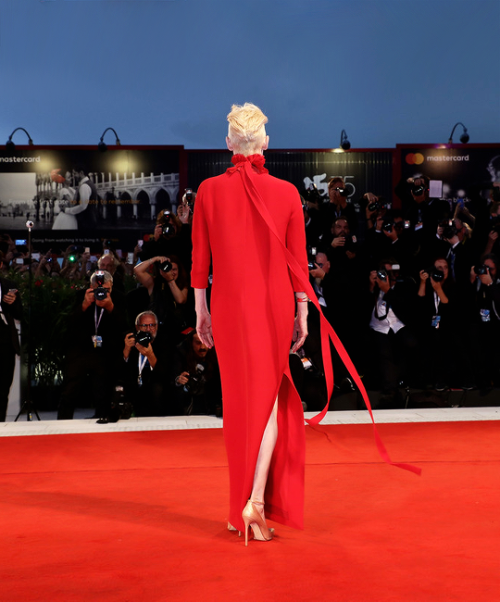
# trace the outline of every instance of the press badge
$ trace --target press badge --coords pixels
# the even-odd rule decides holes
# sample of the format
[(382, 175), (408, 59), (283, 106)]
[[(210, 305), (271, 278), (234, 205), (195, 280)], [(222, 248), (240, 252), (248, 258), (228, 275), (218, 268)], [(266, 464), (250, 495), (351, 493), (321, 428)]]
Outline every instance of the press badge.
[(486, 309), (480, 309), (480, 313), (481, 321), (484, 322), (490, 322), (491, 319), (490, 310)]
[(439, 315), (435, 316), (433, 316), (431, 324), (434, 328), (438, 329), (439, 327), (441, 316)]
[(94, 347), (95, 348), (102, 347), (102, 337), (98, 335), (94, 335), (92, 336), (92, 340)]

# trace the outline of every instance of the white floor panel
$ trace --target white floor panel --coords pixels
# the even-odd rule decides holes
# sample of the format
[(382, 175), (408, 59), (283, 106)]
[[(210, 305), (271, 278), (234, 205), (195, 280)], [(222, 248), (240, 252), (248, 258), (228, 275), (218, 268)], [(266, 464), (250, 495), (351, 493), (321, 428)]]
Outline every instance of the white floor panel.
[[(41, 420), (26, 421), (26, 416), (21, 416), (17, 422), (0, 423), (0, 436), (19, 436), (94, 433), (201, 429), (222, 428), (222, 419), (211, 416), (189, 416), (134, 418), (106, 424), (97, 424), (95, 418), (86, 418), (92, 410), (76, 410), (74, 420), (57, 421), (55, 412), (40, 412)], [(440, 422), (500, 420), (500, 407), (479, 407), (477, 408), (445, 408), (393, 410), (377, 410), (373, 412), (376, 423)], [(350, 411), (328, 411), (321, 424), (364, 424), (372, 422), (367, 411)], [(304, 417), (311, 418), (316, 413), (306, 412)]]

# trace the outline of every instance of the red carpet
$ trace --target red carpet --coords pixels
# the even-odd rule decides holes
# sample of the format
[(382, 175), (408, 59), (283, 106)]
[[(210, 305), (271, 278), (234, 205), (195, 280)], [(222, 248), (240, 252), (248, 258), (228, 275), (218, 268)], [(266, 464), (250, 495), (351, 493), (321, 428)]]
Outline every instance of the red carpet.
[(4, 602), (65, 601), (193, 601), (248, 600), (252, 602), (324, 600), (342, 602), (497, 601), (499, 596), (500, 490), (499, 486), (500, 422), (379, 425), (380, 432), (394, 460), (414, 463), (423, 468), (422, 478), (380, 462), (369, 425), (320, 426), (322, 433), (307, 427), (306, 530), (296, 531), (275, 524), (277, 536), (271, 543), (250, 542), (246, 549), (241, 538), (225, 529), (227, 505), (227, 475), (221, 430), (202, 430), (0, 438), (0, 599)]

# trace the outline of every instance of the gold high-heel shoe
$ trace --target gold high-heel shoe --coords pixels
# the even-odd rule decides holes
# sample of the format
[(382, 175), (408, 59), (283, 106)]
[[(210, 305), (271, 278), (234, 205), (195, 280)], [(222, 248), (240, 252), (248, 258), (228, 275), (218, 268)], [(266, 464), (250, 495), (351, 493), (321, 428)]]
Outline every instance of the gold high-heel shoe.
[(234, 527), (228, 521), (227, 528), (228, 530), (232, 532), (234, 532), (238, 531), (238, 535), (240, 538), (241, 534), (241, 531), (238, 530)]
[(269, 529), (266, 524), (265, 520), (255, 508), (254, 506), (264, 506), (264, 502), (249, 500), (246, 505), (243, 511), (242, 516), (245, 526), (245, 546), (248, 546), (248, 535), (249, 527), (252, 528), (254, 539), (258, 541), (270, 541), (273, 536), (274, 529)]

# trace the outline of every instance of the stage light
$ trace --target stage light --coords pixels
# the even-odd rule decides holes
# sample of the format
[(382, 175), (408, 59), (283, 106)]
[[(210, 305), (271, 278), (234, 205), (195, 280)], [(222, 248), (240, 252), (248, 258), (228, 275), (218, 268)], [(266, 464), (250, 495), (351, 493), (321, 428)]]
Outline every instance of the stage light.
[(461, 125), (463, 128), (463, 132), (460, 138), (460, 143), (465, 144), (469, 142), (470, 137), (464, 124), (460, 122), (457, 122), (454, 126), (450, 135), (448, 142), (449, 144), (453, 144), (453, 135), (455, 130), (458, 125)]
[(116, 146), (120, 146), (121, 144), (120, 140), (116, 132), (113, 128), (109, 127), (107, 128), (106, 128), (99, 141), (98, 146), (99, 151), (104, 152), (108, 151), (107, 150), (107, 146), (104, 142), (103, 140), (106, 133), (110, 130), (115, 134), (116, 141), (115, 142)]
[(351, 145), (350, 141), (348, 140), (347, 135), (345, 130), (342, 130), (341, 132), (340, 147), (345, 151), (350, 149)]
[(21, 130), (25, 132), (28, 138), (28, 145), (33, 146), (33, 141), (30, 136), (26, 129), (22, 128), (23, 127), (18, 127), (13, 131), (9, 137), (7, 143), (6, 141), (6, 146), (7, 150), (11, 151), (11, 152), (15, 150), (16, 146), (14, 142), (12, 140), (13, 135), (19, 130)]

